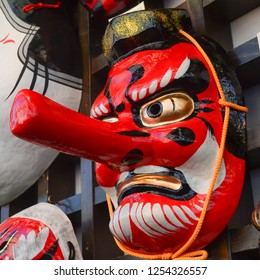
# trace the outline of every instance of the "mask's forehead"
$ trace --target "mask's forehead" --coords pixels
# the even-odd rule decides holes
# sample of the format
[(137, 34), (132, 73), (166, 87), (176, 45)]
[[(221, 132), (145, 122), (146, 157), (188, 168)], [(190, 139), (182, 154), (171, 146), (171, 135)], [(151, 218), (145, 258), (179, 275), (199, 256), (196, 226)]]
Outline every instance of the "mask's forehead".
[[(109, 110), (109, 102), (116, 106), (117, 106), (122, 102), (127, 102), (134, 103), (153, 95), (170, 84), (172, 82), (181, 78), (188, 70), (192, 60), (201, 61), (206, 68), (209, 68), (200, 53), (193, 45), (186, 43), (179, 43), (168, 49), (162, 50), (147, 50), (136, 53), (121, 61), (114, 65), (109, 74), (107, 85), (93, 104), (93, 110), (98, 110), (104, 106)], [(207, 96), (216, 99), (219, 98), (215, 93), (215, 96)], [(192, 73), (192, 75), (200, 75), (199, 71), (198, 73)], [(208, 69), (209, 74), (211, 75), (210, 70)], [(212, 92), (208, 92), (208, 94), (212, 94)]]

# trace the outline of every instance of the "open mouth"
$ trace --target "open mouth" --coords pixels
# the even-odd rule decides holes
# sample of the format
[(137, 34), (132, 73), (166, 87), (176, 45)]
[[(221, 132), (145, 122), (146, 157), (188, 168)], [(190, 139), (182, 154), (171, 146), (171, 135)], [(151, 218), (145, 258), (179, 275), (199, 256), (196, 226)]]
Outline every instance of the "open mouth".
[[(141, 173), (140, 175), (140, 170), (144, 170), (144, 168), (132, 171), (128, 175), (125, 179), (118, 183), (116, 189), (117, 189), (118, 203), (128, 196), (137, 193), (149, 193), (164, 196), (172, 199), (181, 200), (188, 200), (195, 196), (196, 194), (188, 185), (184, 176), (183, 173), (175, 169), (170, 169), (162, 167), (156, 168), (164, 171), (156, 174), (156, 169), (153, 168), (154, 173), (151, 172), (147, 173)], [(146, 168), (145, 171), (147, 172), (148, 168)]]

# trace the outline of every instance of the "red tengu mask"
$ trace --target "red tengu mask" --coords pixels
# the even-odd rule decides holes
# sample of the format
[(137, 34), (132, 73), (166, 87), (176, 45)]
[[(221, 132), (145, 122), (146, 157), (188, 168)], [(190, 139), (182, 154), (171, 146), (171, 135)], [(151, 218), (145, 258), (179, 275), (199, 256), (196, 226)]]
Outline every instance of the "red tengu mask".
[[(243, 105), (243, 98), (237, 79), (226, 54), (214, 41), (202, 36), (196, 36), (196, 40), (191, 41), (187, 33), (192, 33), (189, 17), (184, 10), (154, 10), (137, 12), (114, 18), (108, 25), (103, 41), (104, 54), (109, 60), (111, 67), (105, 87), (93, 104), (91, 111), (91, 118), (74, 113), (47, 100), (40, 100), (37, 94), (26, 91), (20, 93), (15, 101), (11, 115), (11, 129), (13, 133), (27, 140), (55, 148), (65, 152), (91, 159), (97, 161), (96, 170), (97, 180), (112, 199), (115, 209), (110, 224), (111, 231), (115, 238), (128, 249), (145, 254), (152, 254), (176, 252), (185, 245), (195, 231), (201, 216), (212, 179), (215, 175), (215, 168), (221, 144), (225, 109), (220, 103), (220, 89), (229, 104)], [(188, 251), (206, 246), (224, 229), (231, 217), (238, 203), (243, 183), (245, 163), (243, 158), (245, 151), (245, 114), (233, 107), (230, 110), (227, 138), (217, 174), (203, 224)], [(51, 124), (44, 116), (46, 111), (53, 113)], [(217, 84), (219, 80), (221, 89)]]
[(79, 247), (70, 221), (64, 213), (56, 206), (45, 203), (39, 203), (20, 212), (9, 218), (0, 225), (0, 260), (49, 260), (82, 259)]

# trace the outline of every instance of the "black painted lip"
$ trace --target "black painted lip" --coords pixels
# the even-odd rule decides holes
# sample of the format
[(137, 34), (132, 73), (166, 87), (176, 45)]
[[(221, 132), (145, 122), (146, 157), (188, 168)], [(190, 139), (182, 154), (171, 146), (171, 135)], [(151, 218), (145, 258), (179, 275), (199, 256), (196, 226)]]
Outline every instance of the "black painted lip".
[[(187, 182), (183, 173), (177, 169), (166, 167), (170, 172), (165, 172), (150, 174), (135, 174), (133, 170), (125, 180), (131, 180), (131, 179), (137, 182), (128, 187), (121, 191), (118, 197), (118, 205), (125, 198), (129, 196), (129, 195), (133, 195), (139, 193), (147, 193), (166, 197), (175, 200), (189, 200), (194, 197), (197, 193), (193, 191)], [(168, 176), (169, 180), (171, 180), (174, 178), (178, 179), (181, 183), (181, 187), (177, 190), (171, 189), (160, 185), (148, 184), (143, 184), (140, 179), (140, 184), (136, 178), (139, 175), (143, 176), (150, 175), (159, 175), (164, 176), (166, 181)], [(120, 184), (124, 184), (124, 181), (116, 186), (116, 189), (119, 189)]]

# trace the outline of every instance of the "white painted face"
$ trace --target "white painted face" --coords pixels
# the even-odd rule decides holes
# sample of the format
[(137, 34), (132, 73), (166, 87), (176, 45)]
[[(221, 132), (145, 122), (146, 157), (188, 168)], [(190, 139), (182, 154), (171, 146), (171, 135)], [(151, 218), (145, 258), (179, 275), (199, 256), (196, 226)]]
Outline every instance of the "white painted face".
[[(185, 177), (191, 189), (204, 199), (202, 199), (186, 204), (186, 201), (173, 204), (167, 204), (167, 202), (160, 202), (159, 199), (151, 199), (148, 203), (140, 199), (140, 201), (133, 199), (128, 202), (121, 205), (113, 204), (116, 208), (110, 223), (110, 229), (114, 236), (122, 243), (132, 243), (134, 239), (132, 229), (133, 225), (148, 237), (155, 238), (159, 238), (162, 236), (169, 235), (173, 238), (180, 230), (184, 231), (196, 224), (205, 201), (204, 200), (207, 193), (209, 184), (214, 172), (215, 160), (219, 147), (214, 137), (208, 132), (205, 140), (196, 153), (186, 162), (177, 168)], [(135, 169), (132, 173), (136, 176), (140, 175), (151, 174), (169, 173), (171, 170), (164, 167), (152, 166), (144, 166)], [(220, 171), (214, 190), (220, 187), (224, 180), (226, 175), (226, 169), (224, 161), (222, 160)], [(118, 184), (125, 180), (129, 176), (130, 172), (123, 172), (120, 177)], [(110, 194), (115, 202), (116, 193), (113, 194), (111, 189)], [(210, 154), (213, 156), (204, 156)], [(197, 213), (194, 213), (194, 208)]]
[(82, 81), (80, 79), (62, 72), (51, 70), (38, 63), (28, 55), (28, 47), (41, 27), (30, 25), (17, 17), (13, 12), (7, 0), (0, 0), (0, 63), (1, 61), (0, 72), (1, 81), (0, 90), (0, 205), (4, 205), (15, 199), (35, 182), (49, 166), (56, 157), (58, 153), (56, 151), (44, 148), (31, 144), (19, 139), (12, 135), (9, 129), (9, 114), (12, 102), (17, 92), (23, 89), (31, 89), (41, 94), (45, 94), (49, 98), (63, 105), (78, 111), (81, 97)]

